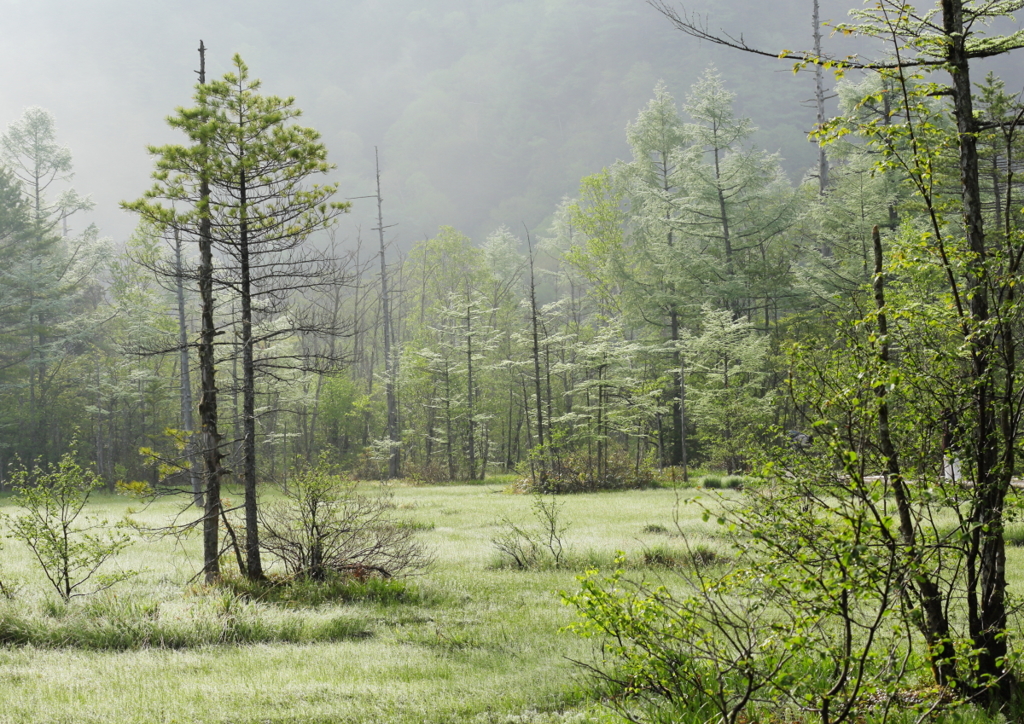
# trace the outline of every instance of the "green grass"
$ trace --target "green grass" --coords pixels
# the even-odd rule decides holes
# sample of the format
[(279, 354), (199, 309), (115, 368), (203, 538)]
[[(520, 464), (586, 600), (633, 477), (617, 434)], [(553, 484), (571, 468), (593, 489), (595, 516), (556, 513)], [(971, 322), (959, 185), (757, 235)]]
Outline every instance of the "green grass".
[[(395, 513), (418, 531), (437, 559), (427, 574), (398, 583), (365, 582), (305, 591), (280, 587), (254, 589), (236, 581), (215, 590), (189, 583), (200, 567), (198, 537), (141, 539), (119, 558), (119, 565), (141, 571), (136, 577), (99, 597), (60, 604), (47, 592), (26, 550), (7, 541), (0, 576), (17, 590), (13, 601), (0, 604), (0, 722), (491, 722), (532, 724), (615, 721), (590, 695), (588, 681), (571, 660), (593, 661), (592, 643), (560, 631), (574, 616), (560, 601), (557, 591), (574, 589), (577, 570), (510, 571), (494, 569), (492, 540), (503, 518), (531, 523), (531, 497), (504, 493), (508, 481), (464, 486), (393, 486)], [(575, 567), (610, 564), (620, 549), (638, 566), (648, 550), (674, 557), (686, 551), (675, 539), (675, 492), (665, 489), (565, 496), (562, 510)], [(153, 527), (167, 524), (180, 504), (167, 500), (149, 506), (117, 496), (98, 496), (90, 512), (116, 520), (132, 507), (135, 521)], [(702, 522), (697, 506), (690, 504), (680, 510), (679, 525), (695, 545), (725, 554), (716, 524)], [(0, 498), (0, 512), (16, 513), (8, 498)], [(651, 559), (652, 569), (665, 562)]]

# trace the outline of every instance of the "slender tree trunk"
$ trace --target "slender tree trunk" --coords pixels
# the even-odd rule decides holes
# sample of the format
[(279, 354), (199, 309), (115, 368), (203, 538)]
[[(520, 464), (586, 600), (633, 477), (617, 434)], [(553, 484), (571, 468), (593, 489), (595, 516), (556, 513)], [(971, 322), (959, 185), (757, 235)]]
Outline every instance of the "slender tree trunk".
[(683, 483), (688, 482), (688, 452), (686, 435), (687, 423), (686, 400), (686, 368), (685, 357), (681, 351), (678, 351), (679, 388), (678, 423), (681, 433), (681, 447), (680, 464), (682, 468), (682, 473)]
[[(205, 510), (203, 522), (204, 575), (207, 583), (217, 582), (220, 578), (219, 557), (220, 553), (219, 530), (221, 513), (220, 482), (222, 473), (220, 444), (221, 438), (217, 428), (217, 389), (215, 379), (215, 359), (214, 346), (216, 333), (214, 317), (212, 236), (209, 203), (209, 183), (204, 171), (200, 184), (200, 228), (199, 237), (200, 265), (198, 271), (198, 281), (201, 305), (201, 332), (198, 353), (201, 378), (201, 396), (199, 407), (205, 478)], [(200, 84), (205, 83), (205, 45), (200, 42)]]
[[(899, 518), (900, 543), (909, 568), (913, 569), (913, 581), (923, 614), (921, 628), (929, 648), (928, 654), (937, 685), (959, 688), (961, 683), (957, 675), (953, 647), (940, 589), (930, 576), (918, 566), (917, 534), (913, 521), (909, 494), (901, 472), (899, 457), (891, 437), (887, 396), (887, 385), (883, 383), (875, 386), (875, 394), (878, 400), (878, 422), (879, 444), (886, 467), (886, 476), (892, 488)], [(872, 233), (874, 252), (874, 278), (873, 285), (877, 314), (879, 358), (884, 375), (890, 363), (887, 316), (885, 306), (882, 250), (879, 229), (875, 226)]]
[(243, 408), (242, 412), (243, 432), (243, 468), (246, 569), (244, 573), (249, 580), (261, 580), (265, 577), (263, 573), (259, 537), (258, 500), (256, 465), (255, 378), (252, 320), (252, 295), (247, 204), (248, 181), (244, 170), (239, 173), (239, 206), (241, 214), (239, 231), (240, 291), (242, 338)]
[[(825, 93), (823, 79), (823, 70), (821, 64), (815, 64), (815, 99), (817, 115), (817, 125), (819, 129), (823, 127), (825, 122)], [(818, 142), (818, 164), (819, 194), (824, 195), (829, 179), (829, 164), (823, 140)], [(822, 55), (821, 42), (821, 29), (819, 13), (819, 0), (813, 0), (813, 10), (812, 14), (813, 24), (814, 53), (819, 59)]]
[[(1005, 662), (1008, 653), (1004, 524), (1004, 506), (1013, 470), (1000, 464), (998, 416), (991, 364), (996, 345), (991, 328), (989, 258), (983, 226), (977, 137), (978, 125), (974, 116), (968, 54), (966, 46), (962, 0), (941, 0), (947, 64), (951, 77), (951, 96), (957, 123), (963, 221), (971, 254), (967, 267), (967, 284), (971, 324), (971, 350), (972, 400), (975, 411), (975, 486), (974, 535), (978, 537), (980, 592), (978, 615), (970, 623), (971, 634), (978, 652), (978, 676), (996, 682), (994, 692), (999, 701), (1008, 701), (1016, 687), (1016, 681)], [(1012, 447), (1012, 437), (1002, 444)]]
[[(722, 183), (720, 164), (721, 149), (717, 147), (713, 148), (717, 198), (719, 203), (720, 221), (723, 246), (726, 264), (726, 272), (729, 277), (734, 276), (735, 272), (731, 234), (729, 223), (728, 208)], [(729, 305), (735, 307), (735, 302)]]
[(538, 445), (541, 453), (540, 460), (540, 473), (539, 478), (542, 490), (547, 487), (547, 462), (548, 452), (545, 448), (542, 384), (541, 379), (538, 316), (534, 270), (534, 261), (530, 236), (527, 232), (528, 247), (530, 259), (530, 291), (532, 342), (532, 352), (534, 371), (534, 381), (536, 404), (536, 425)]
[(474, 384), (473, 351), (472, 340), (473, 336), (472, 327), (472, 306), (467, 298), (466, 315), (465, 319), (466, 323), (467, 385), (468, 439), (468, 461), (469, 469), (468, 480), (477, 480), (476, 471), (477, 467), (476, 454), (476, 427), (474, 403)]
[(193, 504), (200, 509), (204, 507), (202, 484), (196, 453), (195, 429), (193, 415), (193, 402), (191, 384), (189, 350), (185, 311), (185, 306), (180, 234), (177, 228), (174, 233), (175, 240), (176, 290), (178, 308), (180, 384), (181, 418), (183, 430), (186, 436), (186, 445), (185, 452), (188, 463), (188, 472), (193, 498)]
[(445, 414), (446, 452), (449, 480), (453, 481), (457, 479), (457, 472), (454, 455), (453, 440), (453, 422), (451, 406), (451, 400), (452, 396), (450, 372), (448, 361), (445, 359), (444, 375), (443, 375), (445, 394), (444, 402)]
[(380, 245), (381, 287), (381, 309), (383, 320), (385, 387), (387, 410), (387, 432), (390, 445), (389, 453), (387, 479), (396, 478), (401, 476), (401, 453), (397, 403), (395, 386), (397, 377), (397, 359), (392, 348), (393, 342), (392, 320), (385, 255), (384, 231), (380, 177), (379, 156), (375, 147), (378, 226)]

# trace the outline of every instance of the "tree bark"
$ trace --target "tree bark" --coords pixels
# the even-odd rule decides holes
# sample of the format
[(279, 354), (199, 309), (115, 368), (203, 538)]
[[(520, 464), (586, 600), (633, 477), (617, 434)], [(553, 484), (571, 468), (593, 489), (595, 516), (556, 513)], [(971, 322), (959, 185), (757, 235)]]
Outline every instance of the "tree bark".
[[(209, 181), (204, 172), (200, 182), (200, 222), (199, 237), (200, 265), (198, 271), (198, 282), (201, 305), (201, 332), (198, 352), (201, 381), (201, 396), (199, 407), (205, 478), (205, 511), (203, 521), (204, 577), (207, 583), (215, 583), (220, 579), (219, 557), (220, 553), (219, 534), (221, 511), (220, 489), (222, 472), (220, 444), (221, 438), (217, 426), (217, 390), (215, 378), (215, 363), (214, 344), (217, 333), (214, 325), (213, 268)], [(205, 84), (205, 46), (201, 40), (200, 47), (200, 84)]]
[[(962, 0), (941, 0), (942, 17), (946, 46), (947, 67), (951, 76), (951, 94), (958, 133), (962, 212), (971, 258), (967, 266), (967, 287), (972, 328), (971, 350), (972, 404), (975, 410), (975, 476), (974, 535), (978, 537), (980, 591), (978, 615), (970, 621), (971, 634), (978, 651), (978, 676), (996, 682), (995, 689), (1000, 700), (1008, 701), (1016, 684), (1005, 662), (1008, 651), (1006, 635), (1007, 626), (1004, 521), (1004, 505), (1013, 469), (1000, 465), (998, 419), (991, 361), (996, 345), (991, 329), (989, 262), (983, 223), (977, 138), (978, 125), (974, 115)], [(1013, 440), (1006, 440), (1003, 445), (1012, 446)]]

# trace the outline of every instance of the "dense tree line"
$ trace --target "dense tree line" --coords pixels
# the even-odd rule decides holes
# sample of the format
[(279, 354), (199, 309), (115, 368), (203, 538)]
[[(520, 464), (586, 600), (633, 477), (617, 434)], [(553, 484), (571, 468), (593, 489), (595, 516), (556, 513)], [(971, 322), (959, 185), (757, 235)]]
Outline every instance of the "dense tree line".
[[(632, 156), (580, 181), (579, 194), (560, 203), (548, 233), (532, 243), (504, 226), (477, 243), (448, 226), (404, 255), (357, 241), (341, 261), (338, 250), (282, 261), (255, 253), (261, 304), (247, 307), (238, 246), (220, 246), (216, 346), (227, 469), (238, 475), (279, 481), (294, 464), (325, 452), (360, 475), (385, 476), (394, 454), (403, 475), (429, 480), (481, 479), (491, 472), (525, 470), (541, 459), (596, 486), (617, 486), (646, 469), (699, 464), (736, 472), (749, 467), (752, 450), (776, 430), (801, 429), (800, 410), (786, 390), (785, 345), (826, 325), (824, 312), (854, 314), (872, 273), (871, 228), (881, 226), (884, 240), (907, 234), (927, 220), (899, 168), (879, 169), (878, 153), (852, 133), (830, 144), (831, 174), (825, 194), (816, 193), (814, 177), (795, 188), (781, 172), (778, 157), (750, 146), (751, 122), (735, 116), (727, 80), (710, 68), (681, 103), (660, 85), (626, 132)], [(169, 476), (193, 426), (182, 406), (182, 372), (195, 386), (196, 371), (184, 368), (179, 333), (184, 328), (189, 367), (194, 367), (199, 308), (192, 250), (184, 247), (185, 271), (176, 266), (172, 228), (189, 226), (150, 214), (119, 255), (100, 260), (108, 246), (91, 227), (77, 238), (67, 230), (70, 215), (88, 210), (88, 200), (73, 192), (47, 195), (47, 183), (71, 176), (70, 154), (58, 145), (52, 117), (35, 108), (4, 135), (3, 214), (6, 266), (3, 462), (58, 456), (75, 434), (109, 484), (138, 479), (158, 484)], [(994, 223), (1013, 226), (1015, 136), (992, 125), (981, 144)], [(899, 104), (885, 79), (840, 84), (846, 129), (892, 123)], [(992, 77), (978, 90), (984, 114), (1008, 118), (1016, 106)], [(386, 381), (393, 375), (399, 433), (397, 446), (387, 434)], [(227, 210), (217, 234), (237, 237), (239, 213)], [(385, 368), (384, 313), (392, 329), (394, 365)], [(392, 287), (387, 313), (379, 298), (382, 278)], [(268, 252), (284, 250), (264, 223)], [(320, 328), (295, 322), (313, 317), (331, 322)], [(327, 369), (321, 362), (343, 359), (345, 368)], [(180, 457), (175, 482), (192, 464)], [(176, 293), (182, 278), (182, 315), (179, 321)], [(317, 266), (318, 282), (302, 284)]]

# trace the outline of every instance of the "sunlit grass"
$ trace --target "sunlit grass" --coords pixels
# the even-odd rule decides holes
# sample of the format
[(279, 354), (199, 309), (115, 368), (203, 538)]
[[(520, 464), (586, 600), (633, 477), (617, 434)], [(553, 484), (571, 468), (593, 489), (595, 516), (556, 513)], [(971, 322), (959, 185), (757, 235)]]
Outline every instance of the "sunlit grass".
[[(198, 535), (141, 537), (116, 563), (140, 574), (97, 599), (73, 601), (64, 609), (55, 604), (26, 549), (8, 540), (0, 575), (17, 590), (15, 599), (0, 608), (36, 630), (35, 642), (25, 646), (16, 639), (0, 649), (0, 722), (522, 722), (527, 723), (611, 721), (610, 715), (589, 696), (586, 679), (571, 660), (592, 660), (591, 643), (560, 631), (575, 614), (560, 603), (558, 592), (574, 588), (577, 570), (514, 571), (495, 569), (492, 540), (504, 519), (531, 522), (531, 496), (507, 494), (508, 480), (472, 486), (392, 486), (396, 515), (416, 526), (436, 557), (430, 571), (405, 583), (410, 595), (349, 597), (345, 602), (253, 600), (232, 588), (208, 589), (191, 581), (200, 569)], [(578, 564), (610, 563), (619, 549), (639, 563), (647, 551), (682, 551), (677, 528), (710, 545), (722, 545), (721, 530), (669, 489), (563, 496), (562, 520), (569, 525), (566, 542), (579, 553)], [(150, 505), (121, 496), (99, 495), (89, 513), (115, 520), (128, 513), (143, 528), (165, 527), (181, 509), (180, 501), (162, 500)], [(177, 640), (136, 638), (120, 629), (158, 624), (179, 632)], [(3, 513), (18, 514), (6, 496), (0, 502)], [(193, 509), (178, 521), (198, 517)]]

